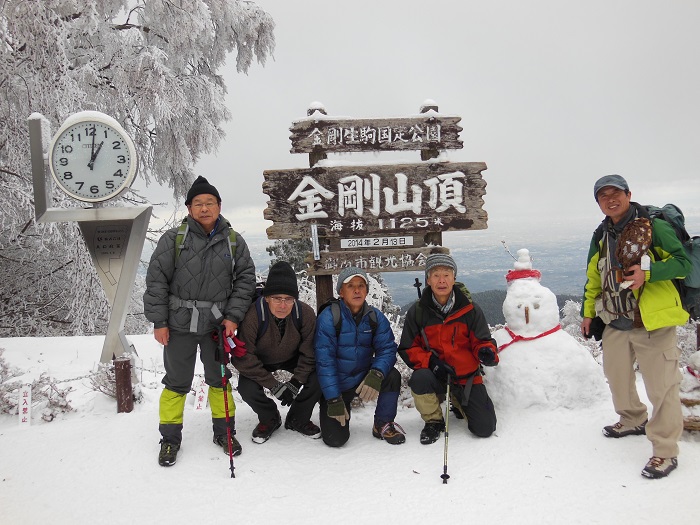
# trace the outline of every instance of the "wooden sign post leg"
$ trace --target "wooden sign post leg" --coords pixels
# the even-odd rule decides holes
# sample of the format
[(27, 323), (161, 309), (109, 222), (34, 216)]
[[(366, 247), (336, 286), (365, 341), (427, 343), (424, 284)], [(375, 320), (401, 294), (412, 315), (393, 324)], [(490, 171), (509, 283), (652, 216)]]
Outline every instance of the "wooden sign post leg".
[[(328, 300), (334, 297), (331, 275), (317, 275), (314, 277), (316, 285), (316, 299), (317, 309)], [(327, 154), (320, 147), (309, 153), (309, 167), (312, 167), (319, 161), (327, 158)], [(326, 110), (319, 108), (309, 108), (306, 115), (310, 116), (315, 112), (326, 114)]]

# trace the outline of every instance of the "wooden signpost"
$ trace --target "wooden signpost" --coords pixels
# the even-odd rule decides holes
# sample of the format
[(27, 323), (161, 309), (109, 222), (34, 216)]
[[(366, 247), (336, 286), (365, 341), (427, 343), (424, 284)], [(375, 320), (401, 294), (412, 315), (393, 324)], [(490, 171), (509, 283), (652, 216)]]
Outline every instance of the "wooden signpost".
[[(309, 238), (314, 231), (318, 238), (312, 239), (319, 249), (306, 257), (308, 275), (315, 275), (317, 301), (319, 305), (333, 296), (332, 275), (349, 266), (356, 266), (371, 272), (417, 271), (424, 268), (426, 258), (432, 253), (450, 253), (442, 244), (441, 232), (445, 231), (487, 229), (487, 214), (483, 209), (486, 184), (481, 174), (487, 167), (483, 162), (452, 163), (438, 159), (440, 150), (462, 149), (460, 117), (441, 115), (435, 102), (426, 101), (421, 108), (421, 114), (402, 118), (355, 119), (328, 116), (320, 104), (309, 108), (306, 118), (293, 123), (290, 129), (291, 153), (309, 153), (309, 169), (264, 170), (263, 191), (270, 197), (263, 216), (274, 223), (266, 230), (269, 239)], [(343, 166), (317, 165), (331, 153), (342, 152), (391, 151), (419, 149), (422, 162), (406, 164), (384, 164)]]

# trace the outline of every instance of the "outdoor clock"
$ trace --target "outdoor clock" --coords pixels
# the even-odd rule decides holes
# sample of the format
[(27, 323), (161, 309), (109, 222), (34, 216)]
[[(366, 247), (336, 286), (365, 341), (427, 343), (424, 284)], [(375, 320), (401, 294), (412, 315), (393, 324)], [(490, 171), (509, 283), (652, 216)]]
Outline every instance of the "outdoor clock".
[(71, 115), (64, 123), (53, 138), (49, 147), (49, 167), (52, 175), (59, 188), (71, 197), (80, 201), (93, 203), (100, 202), (116, 197), (130, 187), (136, 175), (138, 161), (133, 141), (119, 123), (113, 118), (103, 113), (92, 111), (84, 111)]

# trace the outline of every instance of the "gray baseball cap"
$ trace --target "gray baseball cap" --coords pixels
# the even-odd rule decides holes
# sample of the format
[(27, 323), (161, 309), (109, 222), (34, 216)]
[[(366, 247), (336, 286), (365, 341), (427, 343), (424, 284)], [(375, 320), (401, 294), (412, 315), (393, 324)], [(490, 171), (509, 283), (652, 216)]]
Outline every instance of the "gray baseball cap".
[(358, 276), (364, 280), (367, 285), (369, 285), (368, 277), (365, 271), (359, 268), (355, 267), (347, 267), (342, 270), (339, 275), (337, 281), (336, 292), (339, 293), (342, 285), (350, 281), (353, 277)]
[(622, 176), (615, 174), (604, 176), (597, 180), (594, 185), (594, 197), (597, 202), (597, 195), (600, 190), (605, 187), (610, 186), (626, 191), (629, 191), (629, 187), (627, 182)]

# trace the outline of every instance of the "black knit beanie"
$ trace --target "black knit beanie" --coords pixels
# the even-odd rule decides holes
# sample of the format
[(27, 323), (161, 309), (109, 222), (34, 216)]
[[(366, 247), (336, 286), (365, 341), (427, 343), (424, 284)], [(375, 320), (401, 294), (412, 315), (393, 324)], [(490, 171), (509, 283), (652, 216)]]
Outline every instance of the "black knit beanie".
[(281, 261), (276, 263), (270, 268), (263, 291), (264, 296), (280, 294), (288, 295), (298, 299), (299, 294), (296, 276), (294, 270), (288, 262)]
[(208, 182), (206, 178), (199, 176), (194, 182), (187, 194), (185, 204), (190, 205), (194, 197), (198, 195), (205, 194), (210, 194), (216, 197), (218, 204), (221, 200), (218, 190), (212, 185)]

